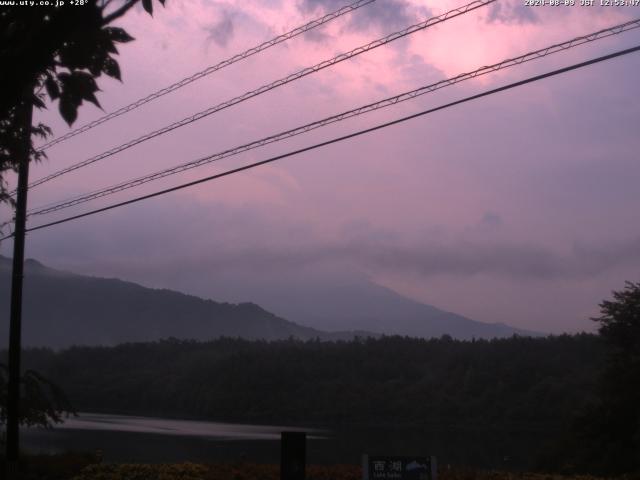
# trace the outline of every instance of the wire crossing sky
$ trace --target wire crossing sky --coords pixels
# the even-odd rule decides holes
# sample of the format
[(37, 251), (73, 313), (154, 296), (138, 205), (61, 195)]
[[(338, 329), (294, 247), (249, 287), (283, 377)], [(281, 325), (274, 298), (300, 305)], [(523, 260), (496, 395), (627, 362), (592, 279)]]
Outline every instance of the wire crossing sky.
[[(222, 301), (251, 301), (287, 319), (328, 331), (339, 324), (331, 305), (348, 297), (344, 310), (355, 320), (341, 326), (358, 329), (357, 319), (367, 318), (371, 303), (357, 300), (371, 283), (409, 299), (487, 323), (501, 322), (522, 329), (555, 333), (593, 331), (589, 317), (597, 314), (597, 302), (640, 271), (640, 228), (634, 206), (640, 202), (637, 123), (640, 115), (635, 78), (640, 74), (640, 54), (562, 75), (440, 111), (425, 121), (412, 121), (323, 147), (207, 183), (125, 207), (29, 235), (27, 255), (55, 268), (100, 277), (112, 277)], [(134, 199), (293, 151), (546, 72), (640, 44), (637, 9), (600, 6), (525, 7), (521, 0), (499, 0), (476, 11), (337, 65), (136, 147), (34, 189), (30, 196), (30, 213), (115, 188), (123, 192), (28, 219), (30, 228)], [(48, 150), (50, 159), (35, 166), (33, 181), (255, 88), (471, 1), (384, 0), (372, 3), (293, 40), (271, 48)], [(135, 8), (120, 24), (137, 40), (121, 50), (120, 63), (129, 80), (123, 88), (105, 88), (101, 95), (107, 111), (84, 108), (80, 126), (268, 39), (329, 13), (354, 0), (299, 0), (292, 2), (221, 0), (212, 2), (170, 2), (154, 19)], [(36, 118), (62, 134), (69, 131), (55, 109), (39, 111)], [(605, 32), (594, 42), (587, 33), (607, 31), (615, 24), (625, 33)], [(570, 47), (551, 56), (546, 47)], [(581, 39), (582, 47), (571, 48), (568, 39)], [(2, 255), (10, 255), (11, 241), (6, 241)]]
[(507, 68), (513, 67), (529, 61), (538, 59), (588, 43), (635, 29), (640, 27), (640, 19), (633, 20), (534, 51), (465, 73), (435, 83), (338, 114), (289, 130), (211, 155), (134, 179), (61, 202), (35, 208), (28, 215), (41, 215), (61, 210), (106, 196), (181, 172), (269, 144), (299, 135), (324, 126), (373, 111), (388, 107), (458, 83)]
[(211, 107), (203, 111), (120, 145), (98, 155), (75, 164), (30, 183), (29, 188), (33, 188), (46, 182), (114, 155), (146, 141), (165, 134), (176, 129), (194, 122), (237, 104), (334, 65), (353, 58), (359, 55), (430, 27), (460, 16), (495, 2), (497, 0), (476, 0), (464, 6), (453, 9), (443, 14), (413, 25), (337, 56), (306, 68), (227, 101)]
[(233, 56), (194, 74), (146, 96), (132, 103), (99, 118), (83, 126), (73, 130), (40, 146), (38, 150), (42, 151), (113, 119), (136, 109), (145, 104), (155, 100), (200, 79), (235, 63), (250, 57), (265, 50), (318, 27), (369, 4), (377, 0), (358, 0), (321, 17), (303, 25), (299, 26), (288, 32)]
[[(640, 50), (640, 45), (603, 56), (538, 75), (494, 89), (490, 90), (433, 108), (372, 127), (280, 155), (214, 175), (159, 191), (90, 211), (25, 229), (29, 232), (47, 228), (97, 214), (183, 189), (203, 183), (215, 180), (293, 156), (376, 131), (458, 105), (548, 78), (636, 52)], [(14, 235), (9, 235), (0, 239), (0, 241), (10, 238)]]

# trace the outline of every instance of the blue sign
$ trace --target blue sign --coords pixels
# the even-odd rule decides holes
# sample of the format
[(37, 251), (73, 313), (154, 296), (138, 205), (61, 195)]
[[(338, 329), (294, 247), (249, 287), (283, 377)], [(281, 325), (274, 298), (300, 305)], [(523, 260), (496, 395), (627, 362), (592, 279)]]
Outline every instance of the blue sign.
[(363, 480), (435, 480), (435, 457), (410, 456), (371, 456), (365, 455), (363, 459)]

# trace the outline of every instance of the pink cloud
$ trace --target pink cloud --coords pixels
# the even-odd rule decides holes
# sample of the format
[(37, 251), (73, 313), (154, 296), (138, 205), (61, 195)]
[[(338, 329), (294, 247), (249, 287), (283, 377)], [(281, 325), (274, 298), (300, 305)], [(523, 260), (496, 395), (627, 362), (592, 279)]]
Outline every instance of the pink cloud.
[[(480, 242), (527, 243), (559, 253), (570, 251), (577, 238), (603, 244), (640, 236), (630, 205), (637, 204), (637, 133), (632, 128), (639, 112), (636, 99), (637, 57), (630, 57), (459, 107), (212, 184), (206, 184), (166, 198), (163, 207), (175, 201), (182, 210), (163, 220), (166, 230), (194, 230), (198, 235), (214, 238), (215, 215), (248, 215), (229, 228), (231, 237), (268, 236), (271, 245), (288, 245), (287, 227), (306, 229), (301, 242), (345, 239), (345, 225), (364, 222), (412, 243), (428, 238), (454, 242), (468, 235), (487, 212), (494, 212), (504, 220), (499, 230), (483, 231)], [(536, 11), (536, 21), (514, 21), (505, 7), (492, 21), (488, 7), (384, 47), (254, 99), (33, 191), (30, 204), (34, 206), (174, 165), (369, 102), (610, 25), (629, 17), (633, 11), (613, 8), (547, 8)], [(311, 19), (293, 2), (233, 1), (217, 2), (169, 2), (151, 18), (141, 12), (130, 15), (121, 23), (138, 40), (120, 49), (125, 85), (102, 80), (101, 102), (110, 111)], [(324, 28), (321, 40), (302, 37), (226, 69), (120, 119), (50, 150), (51, 160), (33, 168), (33, 179), (300, 69), (384, 35), (380, 23), (355, 30), (347, 17)], [(483, 320), (503, 320), (523, 327), (547, 329), (567, 316), (566, 328), (576, 328), (577, 322), (628, 270), (546, 285), (503, 281), (488, 275), (424, 277), (372, 270), (380, 282), (416, 298)], [(277, 145), (148, 186), (134, 193), (145, 193), (363, 128), (538, 72), (592, 56), (638, 37), (636, 32), (488, 77)], [(109, 232), (116, 230), (122, 246), (152, 227), (163, 210), (153, 201), (109, 215), (104, 228), (98, 218), (72, 227), (78, 242), (87, 241), (96, 256), (109, 249)], [(234, 32), (225, 45), (207, 41), (208, 29), (222, 20), (226, 11)], [(522, 314), (520, 305), (545, 301), (557, 306), (557, 291), (567, 293), (557, 313), (542, 308)], [(33, 256), (47, 255), (47, 237), (61, 245), (65, 234), (38, 232), (43, 240), (34, 244)], [(61, 134), (65, 131), (54, 107), (41, 116)], [(180, 250), (158, 238), (153, 255), (178, 254)], [(212, 212), (203, 225), (189, 215), (189, 204)], [(424, 19), (424, 2), (414, 0), (407, 11), (418, 20)], [(447, 0), (428, 7), (437, 15), (461, 3)], [(80, 122), (90, 121), (103, 113), (91, 107), (82, 109)], [(198, 240), (193, 240), (193, 252), (200, 252)], [(458, 284), (468, 293), (461, 301)], [(258, 233), (250, 228), (252, 221), (260, 225)], [(500, 4), (514, 7), (520, 0)], [(133, 190), (116, 198), (134, 196)]]

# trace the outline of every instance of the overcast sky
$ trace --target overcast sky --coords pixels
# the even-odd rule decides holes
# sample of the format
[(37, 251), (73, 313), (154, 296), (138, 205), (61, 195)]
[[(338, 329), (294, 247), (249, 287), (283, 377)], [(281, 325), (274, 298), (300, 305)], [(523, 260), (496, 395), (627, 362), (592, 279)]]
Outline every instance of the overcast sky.
[[(29, 234), (26, 254), (54, 267), (101, 276), (115, 276), (156, 287), (176, 288), (226, 301), (202, 284), (208, 278), (256, 278), (266, 282), (287, 272), (338, 264), (408, 297), (479, 320), (550, 332), (590, 330), (598, 302), (629, 280), (637, 281), (640, 263), (640, 158), (639, 53), (511, 90), (273, 164), (97, 216)], [(209, 154), (426, 84), (640, 16), (638, 7), (525, 7), (522, 0), (503, 0), (397, 41), (253, 99), (32, 190), (28, 204), (33, 208)], [(347, 0), (255, 0), (185, 1), (169, 0), (150, 17), (139, 9), (119, 22), (137, 41), (119, 47), (123, 83), (101, 78), (99, 100), (108, 112), (343, 5)], [(213, 74), (155, 102), (48, 150), (49, 159), (31, 170), (34, 179), (333, 56), (462, 4), (458, 1), (380, 0), (321, 28)], [(640, 29), (438, 91), (409, 102), (159, 181), (60, 214), (31, 218), (31, 226), (254, 161), (426, 109), (491, 88), (640, 43)], [(60, 135), (67, 131), (54, 106), (38, 116)], [(104, 113), (90, 104), (81, 108), (77, 127)], [(1, 253), (11, 255), (11, 243), (3, 243)], [(243, 297), (240, 281), (234, 299)]]

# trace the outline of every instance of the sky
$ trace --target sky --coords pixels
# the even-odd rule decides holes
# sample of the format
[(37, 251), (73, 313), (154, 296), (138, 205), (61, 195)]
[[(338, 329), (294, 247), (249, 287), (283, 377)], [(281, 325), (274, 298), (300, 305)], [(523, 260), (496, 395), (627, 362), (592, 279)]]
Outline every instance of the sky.
[[(640, 263), (640, 191), (638, 74), (639, 52), (448, 109), (262, 167), (106, 213), (30, 233), (27, 238), (27, 255), (53, 267), (99, 276), (117, 277), (154, 287), (171, 288), (223, 301), (250, 301), (250, 288), (301, 276), (353, 274), (416, 300), (484, 322), (503, 322), (516, 327), (552, 333), (592, 331), (599, 303), (628, 280), (637, 281)], [(522, 0), (502, 0), (396, 41), (252, 99), (31, 190), (29, 207), (41, 206), (226, 149), (315, 120), (639, 17), (640, 7), (562, 6), (527, 7)], [(165, 8), (156, 7), (153, 18), (138, 8), (117, 23), (137, 39), (118, 48), (123, 82), (101, 77), (99, 100), (106, 113), (346, 4), (346, 0), (168, 0)], [(233, 65), (48, 150), (49, 158), (31, 169), (31, 180), (36, 179), (294, 72), (464, 4), (458, 1), (379, 0), (324, 26)], [(532, 76), (640, 43), (640, 29), (465, 82), (394, 106), (54, 214), (29, 218), (32, 226), (240, 166), (369, 127)], [(37, 115), (59, 135), (68, 131), (54, 105)], [(105, 114), (89, 103), (81, 108), (75, 128)], [(11, 243), (3, 242), (0, 253), (11, 255)]]

